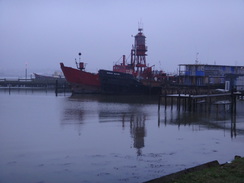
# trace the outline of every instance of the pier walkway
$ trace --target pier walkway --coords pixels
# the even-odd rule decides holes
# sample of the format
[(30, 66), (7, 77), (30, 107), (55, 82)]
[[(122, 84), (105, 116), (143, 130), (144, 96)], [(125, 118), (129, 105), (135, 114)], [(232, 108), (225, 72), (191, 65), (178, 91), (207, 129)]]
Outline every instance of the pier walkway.
[(183, 105), (185, 110), (191, 111), (195, 111), (196, 110), (198, 105), (200, 104), (201, 105), (205, 104), (205, 108), (206, 110), (210, 109), (210, 105), (224, 105), (231, 104), (232, 110), (232, 112), (235, 112), (236, 108), (236, 98), (239, 96), (243, 98), (243, 93), (239, 92), (229, 92), (229, 93), (209, 94), (194, 95), (188, 94), (169, 94), (161, 95), (159, 96), (158, 107), (158, 111), (160, 111), (161, 104), (163, 101), (164, 105), (166, 111), (168, 105), (170, 105), (172, 109), (175, 99), (177, 104), (177, 109), (180, 110), (182, 105)]

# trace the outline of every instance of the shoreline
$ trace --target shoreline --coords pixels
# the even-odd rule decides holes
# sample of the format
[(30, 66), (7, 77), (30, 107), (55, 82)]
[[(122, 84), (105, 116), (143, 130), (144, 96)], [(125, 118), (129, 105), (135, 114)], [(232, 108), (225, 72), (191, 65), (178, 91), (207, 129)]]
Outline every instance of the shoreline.
[[(205, 163), (200, 165), (183, 170), (179, 171), (175, 173), (170, 174), (154, 179), (144, 182), (145, 183), (170, 183), (177, 182), (183, 178), (183, 177), (192, 173), (195, 174), (193, 173), (199, 172), (213, 168), (222, 168), (226, 166), (231, 165), (234, 161), (238, 161), (240, 159), (244, 159), (243, 157), (237, 155), (233, 158), (235, 159), (229, 163), (229, 162), (222, 164), (221, 164), (216, 160)], [(243, 171), (244, 173), (244, 170)]]

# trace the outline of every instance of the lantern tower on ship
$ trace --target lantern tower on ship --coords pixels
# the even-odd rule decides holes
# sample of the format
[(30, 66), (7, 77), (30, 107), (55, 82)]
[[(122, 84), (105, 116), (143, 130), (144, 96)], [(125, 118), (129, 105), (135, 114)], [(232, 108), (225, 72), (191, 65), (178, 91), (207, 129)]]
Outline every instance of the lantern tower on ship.
[(139, 27), (138, 30), (139, 31), (137, 35), (133, 37), (135, 38), (134, 42), (134, 45), (132, 46), (131, 53), (131, 65), (133, 65), (136, 70), (134, 71), (139, 72), (143, 71), (143, 68), (147, 67), (146, 66), (146, 59), (147, 53), (146, 55), (147, 50), (146, 41), (146, 37), (143, 33), (143, 28)]

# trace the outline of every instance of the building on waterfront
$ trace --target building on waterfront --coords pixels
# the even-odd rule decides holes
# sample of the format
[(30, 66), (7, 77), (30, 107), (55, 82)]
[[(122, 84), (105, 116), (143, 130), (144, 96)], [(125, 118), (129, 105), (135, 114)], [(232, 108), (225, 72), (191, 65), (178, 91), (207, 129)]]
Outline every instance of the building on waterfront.
[(209, 86), (224, 87), (226, 83), (225, 84), (227, 77), (225, 76), (230, 76), (230, 74), (235, 76), (240, 75), (244, 75), (244, 66), (236, 66), (218, 65), (198, 64), (180, 64), (179, 67), (179, 84), (190, 86)]
[(225, 90), (229, 90), (234, 89), (237, 91), (239, 91), (244, 92), (244, 74), (226, 74), (225, 79)]

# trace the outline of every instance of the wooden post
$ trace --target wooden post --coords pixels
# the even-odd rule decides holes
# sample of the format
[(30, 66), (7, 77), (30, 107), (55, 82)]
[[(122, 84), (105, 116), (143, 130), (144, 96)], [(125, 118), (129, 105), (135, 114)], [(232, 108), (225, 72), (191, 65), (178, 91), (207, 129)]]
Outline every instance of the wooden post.
[(160, 94), (158, 101), (158, 113), (160, 110), (161, 100), (161, 96)]
[(186, 112), (187, 100), (186, 96), (185, 95), (184, 102), (184, 109)]
[(63, 85), (63, 90), (64, 96), (66, 92), (66, 88), (64, 84)]
[(188, 100), (188, 109), (190, 112), (192, 108), (191, 104), (192, 106), (191, 95), (189, 95)]
[(207, 112), (207, 109), (208, 97), (205, 97), (205, 107), (204, 105), (205, 109), (205, 112)]
[(212, 101), (211, 97), (209, 97), (208, 104), (208, 110), (210, 113), (211, 109), (211, 105)]
[(177, 104), (177, 108), (179, 111), (180, 105), (180, 91), (178, 91)]
[(165, 96), (164, 95), (165, 98), (165, 111), (167, 108), (167, 92), (166, 89), (164, 94)]
[(232, 100), (231, 104), (231, 108), (232, 110), (231, 111), (234, 116), (236, 113), (236, 97), (232, 89), (231, 94), (231, 102)]
[(178, 109), (180, 112), (181, 104), (181, 96), (179, 96), (179, 105)]
[(58, 96), (58, 80), (56, 78), (55, 87), (55, 95)]
[(9, 84), (9, 96), (11, 93), (11, 88)]
[(193, 97), (192, 101), (193, 105), (192, 103), (192, 110), (194, 113), (195, 109), (195, 99)]
[(195, 98), (195, 111), (197, 111), (198, 104), (197, 101), (198, 103), (198, 98)]

